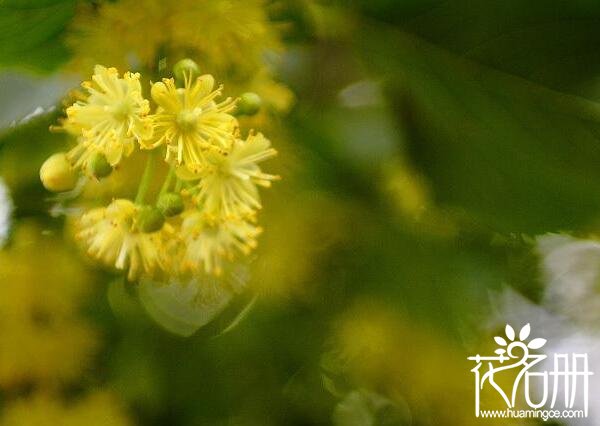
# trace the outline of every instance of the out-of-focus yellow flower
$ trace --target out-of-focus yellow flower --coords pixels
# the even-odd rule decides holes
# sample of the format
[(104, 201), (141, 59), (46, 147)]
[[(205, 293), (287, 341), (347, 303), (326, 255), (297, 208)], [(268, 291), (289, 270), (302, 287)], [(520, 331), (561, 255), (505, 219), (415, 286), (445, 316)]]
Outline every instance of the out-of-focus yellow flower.
[(263, 57), (266, 50), (278, 50), (280, 46), (278, 30), (276, 26), (270, 22), (266, 12), (266, 0), (246, 0), (242, 2), (235, 0), (185, 0), (173, 9), (172, 43), (176, 46), (190, 46), (196, 50), (200, 59), (206, 58), (215, 71), (225, 72), (233, 70), (239, 75), (252, 73), (264, 63)]
[(0, 252), (0, 336), (0, 387), (10, 387), (32, 382), (53, 383), (74, 379), (84, 370), (97, 345), (97, 336), (78, 313), (87, 291), (84, 272), (74, 257), (53, 238), (42, 236), (41, 229), (31, 223), (23, 223), (16, 228), (13, 245)]
[[(468, 354), (442, 335), (417, 324), (416, 320), (408, 321), (399, 316), (386, 304), (367, 300), (361, 300), (340, 318), (334, 336), (339, 367), (358, 387), (381, 390), (387, 397), (408, 406), (415, 419), (434, 413), (433, 423), (448, 425), (477, 425), (480, 421), (473, 414), (473, 392), (467, 359)], [(511, 424), (503, 420), (500, 424)]]
[(76, 379), (81, 373), (87, 369), (94, 353), (97, 341), (96, 333), (80, 318), (62, 318), (48, 309), (32, 307), (31, 316), (22, 323), (11, 322), (2, 327), (2, 343), (0, 351), (0, 387), (10, 388), (34, 382), (54, 385)]
[[(134, 0), (122, 0), (117, 2), (102, 2), (99, 7), (81, 6), (68, 40), (74, 52), (72, 65), (78, 71), (88, 69), (98, 63), (110, 63), (120, 69), (155, 70), (157, 63), (164, 58), (171, 62), (186, 56), (195, 58), (199, 62), (202, 71), (217, 74), (226, 84), (228, 92), (234, 95), (248, 91), (257, 92), (269, 108), (279, 113), (287, 113), (295, 98), (289, 89), (273, 79), (271, 67), (276, 55), (266, 53), (280, 52), (282, 48), (280, 33), (283, 27), (280, 23), (270, 21), (267, 15), (268, 4), (266, 0), (248, 0), (243, 2), (234, 0), (182, 0), (175, 4), (158, 0), (146, 1), (142, 9)], [(269, 63), (264, 59), (269, 56)], [(150, 28), (161, 29), (149, 31)]]
[(335, 335), (336, 343), (339, 347), (342, 359), (349, 364), (352, 372), (371, 380), (378, 380), (383, 379), (380, 375), (389, 370), (389, 364), (396, 362), (393, 357), (398, 355), (407, 336), (404, 336), (398, 321), (385, 306), (379, 306), (367, 302), (358, 305), (348, 312), (340, 321)]
[(261, 206), (257, 185), (270, 188), (272, 180), (278, 179), (278, 176), (263, 173), (257, 164), (275, 156), (277, 152), (271, 146), (270, 141), (261, 134), (252, 132), (245, 141), (236, 138), (229, 153), (225, 154), (214, 153), (208, 157), (208, 166), (199, 174), (198, 192), (195, 198), (196, 203), (207, 216), (216, 219), (227, 219), (247, 217), (255, 213)]
[(152, 97), (159, 107), (153, 118), (155, 127), (154, 135), (150, 140), (142, 141), (143, 147), (150, 149), (162, 145), (166, 146), (166, 160), (170, 161), (174, 159), (178, 165), (184, 165), (189, 171), (196, 172), (202, 170), (206, 165), (206, 151), (215, 150), (219, 152), (225, 152), (229, 150), (234, 138), (233, 132), (237, 125), (235, 118), (229, 114), (235, 107), (235, 101), (229, 98), (217, 104), (214, 100), (221, 95), (222, 88), (214, 89), (214, 78), (210, 75), (203, 75), (192, 81), (189, 75), (185, 80), (185, 88), (177, 88), (173, 79), (166, 79), (153, 85), (151, 93)]
[(261, 233), (262, 229), (244, 220), (231, 220), (220, 222), (208, 221), (202, 213), (195, 211), (186, 215), (181, 228), (183, 237), (185, 241), (185, 251), (183, 257), (183, 269), (197, 272), (203, 269), (206, 273), (218, 275), (222, 273), (225, 262), (234, 260), (237, 254), (249, 254), (257, 245), (256, 237)]
[(277, 26), (270, 22), (266, 12), (266, 0), (181, 0), (176, 3), (154, 0), (146, 1), (143, 8), (134, 0), (123, 0), (118, 2), (104, 2), (98, 7), (82, 7), (75, 19), (75, 24), (68, 41), (74, 52), (74, 62), (79, 67), (88, 67), (96, 63), (110, 63), (123, 68), (134, 68), (139, 65), (152, 69), (162, 56), (172, 57), (193, 56), (206, 68), (220, 75), (231, 72), (239, 78), (245, 74), (253, 73), (256, 67), (263, 65), (265, 50), (276, 50), (280, 49), (279, 32)]
[(150, 110), (149, 102), (142, 97), (141, 86), (139, 80), (139, 74), (125, 73), (123, 78), (119, 78), (118, 71), (114, 68), (106, 68), (97, 64), (91, 81), (87, 81), (81, 84), (88, 94), (85, 98), (76, 102), (66, 110), (67, 116), (63, 124), (64, 128), (71, 132), (77, 132), (79, 137), (78, 143), (68, 154), (69, 160), (73, 162), (76, 167), (85, 168), (91, 157), (97, 153), (103, 154), (112, 166), (118, 165), (122, 157), (130, 156), (135, 147), (136, 142), (149, 137), (152, 133), (152, 121), (148, 114)]
[[(338, 201), (325, 193), (304, 192), (297, 187), (286, 185), (286, 188), (271, 195), (269, 208), (265, 212), (264, 222), (269, 224), (262, 236), (257, 259), (253, 264), (252, 280), (258, 291), (264, 296), (271, 298), (279, 303), (284, 299), (291, 296), (295, 298), (310, 298), (316, 290), (314, 286), (318, 279), (320, 268), (326, 265), (328, 254), (334, 246), (350, 236), (348, 217), (352, 215), (353, 207)], [(294, 168), (293, 164), (286, 163), (290, 168)]]
[(305, 11), (305, 15), (308, 21), (312, 26), (314, 32), (320, 37), (326, 39), (330, 38), (351, 37), (360, 29), (360, 22), (353, 14), (350, 8), (343, 7), (343, 4), (338, 4), (334, 2), (318, 0), (300, 0)]
[(457, 231), (456, 225), (448, 214), (442, 213), (433, 201), (430, 189), (425, 179), (410, 166), (405, 159), (398, 157), (385, 164), (382, 171), (382, 193), (391, 203), (393, 208), (398, 212), (400, 218), (412, 225), (418, 225), (411, 229), (444, 238), (450, 238), (456, 235)]
[(96, 391), (74, 401), (65, 402), (55, 396), (42, 393), (8, 403), (4, 408), (4, 412), (0, 419), (0, 426), (45, 426), (49, 425), (72, 426), (128, 426), (132, 424), (120, 402), (111, 393), (103, 391)]
[(385, 189), (391, 197), (399, 212), (410, 218), (418, 218), (425, 210), (431, 206), (431, 199), (429, 189), (423, 181), (422, 177), (413, 171), (401, 161), (395, 161), (388, 164), (384, 169), (385, 185)]
[(88, 253), (108, 266), (112, 266), (120, 270), (128, 270), (128, 280), (133, 280), (142, 275), (152, 276), (157, 270), (165, 270), (169, 268), (170, 260), (167, 254), (174, 231), (170, 224), (165, 224), (155, 232), (141, 232), (138, 220), (139, 206), (126, 199), (116, 199), (107, 207), (93, 209), (83, 215), (78, 223), (79, 231), (75, 236), (83, 242)]

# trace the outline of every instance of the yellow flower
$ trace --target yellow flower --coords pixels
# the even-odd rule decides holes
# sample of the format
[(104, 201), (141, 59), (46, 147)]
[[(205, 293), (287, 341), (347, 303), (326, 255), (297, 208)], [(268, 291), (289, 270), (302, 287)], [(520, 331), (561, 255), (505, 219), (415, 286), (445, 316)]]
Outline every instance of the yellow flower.
[(0, 388), (10, 388), (35, 383), (46, 385), (68, 382), (77, 378), (86, 367), (97, 346), (97, 334), (81, 316), (79, 311), (89, 290), (84, 270), (65, 247), (55, 238), (42, 235), (42, 229), (31, 222), (25, 222), (16, 227), (12, 245), (0, 251), (0, 349)]
[[(430, 413), (434, 409), (439, 424), (468, 426), (481, 424), (479, 419), (472, 415), (472, 407), (466, 407), (460, 403), (472, 397), (472, 390), (460, 380), (464, 377), (463, 360), (469, 355), (466, 350), (442, 334), (436, 333), (417, 320), (404, 317), (398, 313), (400, 309), (389, 302), (360, 298), (338, 319), (332, 341), (335, 350), (326, 357), (328, 368), (332, 374), (343, 373), (343, 378), (357, 387), (368, 389), (377, 389), (383, 395), (404, 406), (421, 419), (420, 413)], [(492, 405), (501, 398), (495, 390), (488, 401)], [(499, 424), (505, 425), (510, 424), (503, 420)]]
[(97, 333), (82, 318), (72, 317), (63, 317), (47, 308), (41, 302), (38, 306), (34, 305), (29, 308), (31, 316), (19, 322), (13, 320), (7, 321), (2, 328), (2, 347), (0, 351), (0, 387), (11, 388), (34, 383), (55, 384), (69, 382), (77, 379), (81, 373), (87, 369), (92, 359), (98, 343)]
[[(252, 75), (255, 67), (264, 65), (266, 51), (281, 50), (280, 25), (270, 22), (267, 9), (269, 3), (265, 0), (234, 1), (230, 0), (180, 0), (176, 4), (162, 0), (146, 0), (142, 8), (137, 0), (122, 0), (117, 2), (106, 2), (80, 7), (67, 41), (74, 52), (73, 62), (80, 69), (100, 61), (131, 69), (137, 66), (153, 67), (161, 57), (176, 58), (186, 55), (198, 59), (206, 69), (221, 75), (234, 71), (236, 75)], [(148, 31), (149, 27), (157, 30)]]
[(256, 261), (252, 263), (252, 279), (257, 284), (256, 289), (274, 303), (281, 303), (290, 299), (304, 299), (319, 291), (319, 281), (315, 279), (323, 269), (328, 267), (332, 251), (351, 236), (351, 217), (355, 217), (357, 207), (350, 203), (344, 202), (324, 193), (303, 190), (294, 184), (294, 177), (291, 183), (287, 182), (285, 191), (280, 191), (271, 197), (269, 206), (261, 220), (268, 224), (261, 239), (260, 251), (257, 255)]
[(62, 127), (72, 132), (74, 128), (82, 130), (77, 146), (69, 152), (68, 157), (77, 167), (84, 167), (93, 154), (100, 153), (104, 155), (112, 166), (118, 164), (122, 157), (130, 156), (135, 147), (135, 142), (150, 137), (152, 132), (152, 122), (148, 114), (150, 109), (149, 102), (142, 97), (139, 74), (125, 73), (123, 78), (119, 78), (118, 71), (114, 68), (106, 68), (97, 64), (92, 80), (81, 84), (89, 95), (66, 109), (67, 117)]
[(198, 51), (196, 56), (207, 59), (215, 70), (224, 73), (232, 68), (236, 69), (239, 74), (252, 75), (257, 67), (264, 63), (264, 57), (265, 51), (276, 51), (280, 49), (279, 32), (277, 25), (269, 21), (266, 0), (247, 0), (243, 2), (228, 0), (184, 0), (185, 7), (174, 8), (172, 35), (174, 45), (190, 46)]
[(120, 402), (113, 394), (103, 391), (96, 391), (73, 401), (65, 402), (55, 396), (45, 393), (38, 393), (31, 396), (7, 403), (0, 421), (0, 426), (38, 426), (47, 425), (78, 426), (82, 425), (91, 426), (127, 426), (132, 424)]
[(112, 266), (120, 270), (128, 270), (128, 280), (134, 280), (142, 275), (152, 276), (156, 271), (169, 269), (169, 257), (167, 253), (174, 230), (170, 224), (164, 224), (160, 230), (150, 233), (141, 232), (136, 222), (139, 206), (126, 199), (116, 199), (108, 207), (93, 209), (83, 215), (78, 224), (80, 231), (76, 233), (77, 238), (83, 241), (88, 253), (108, 266)]
[(182, 224), (182, 233), (185, 237), (185, 247), (182, 260), (182, 269), (197, 272), (203, 269), (206, 273), (218, 275), (222, 273), (226, 261), (232, 261), (240, 253), (247, 255), (257, 246), (256, 238), (263, 230), (246, 221), (240, 220), (217, 222), (207, 221), (202, 213), (194, 212), (187, 215)]
[(194, 200), (208, 216), (215, 218), (233, 218), (251, 215), (261, 206), (257, 185), (265, 187), (269, 187), (278, 176), (262, 173), (258, 163), (273, 157), (278, 153), (271, 146), (270, 141), (260, 133), (251, 133), (245, 141), (236, 139), (228, 155), (216, 154), (209, 156), (209, 165), (200, 175), (201, 179), (198, 184), (198, 193)]
[(453, 216), (443, 212), (433, 201), (431, 191), (424, 177), (415, 171), (405, 159), (401, 157), (391, 159), (383, 165), (380, 180), (380, 190), (396, 211), (401, 220), (410, 224), (414, 231), (426, 233), (441, 238), (452, 238), (456, 236), (458, 229)]
[(184, 88), (177, 88), (173, 79), (166, 79), (153, 85), (151, 93), (153, 99), (159, 106), (157, 113), (153, 116), (155, 128), (154, 136), (149, 140), (141, 142), (144, 147), (149, 149), (166, 144), (166, 161), (174, 159), (178, 165), (185, 165), (188, 170), (195, 171), (201, 170), (205, 165), (205, 152), (215, 150), (223, 152), (229, 150), (234, 138), (233, 133), (237, 125), (235, 118), (228, 113), (235, 108), (235, 101), (229, 98), (219, 103), (214, 102), (216, 98), (221, 95), (222, 88), (213, 91), (214, 79), (209, 75), (203, 75), (194, 81), (190, 78), (186, 78)]

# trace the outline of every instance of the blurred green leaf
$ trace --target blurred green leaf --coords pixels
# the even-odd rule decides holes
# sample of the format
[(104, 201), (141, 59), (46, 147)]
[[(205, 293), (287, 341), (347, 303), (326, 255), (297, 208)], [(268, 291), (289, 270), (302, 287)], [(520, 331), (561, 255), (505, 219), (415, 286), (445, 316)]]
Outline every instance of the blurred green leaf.
[(76, 2), (72, 0), (11, 0), (0, 2), (0, 66), (23, 68), (39, 72), (49, 72), (55, 69), (68, 58), (68, 51), (62, 41), (63, 33), (73, 16)]
[[(406, 32), (417, 35), (439, 47), (502, 71), (523, 77), (556, 89), (596, 98), (600, 95), (597, 90), (597, 76), (600, 71), (600, 32), (597, 27), (600, 17), (600, 3), (588, 0), (532, 0), (524, 2), (519, 0), (505, 0), (501, 2), (484, 2), (474, 3), (468, 0), (436, 1), (413, 16), (407, 14), (404, 7), (394, 7), (392, 13), (381, 13), (378, 17), (397, 24)], [(590, 93), (590, 89), (594, 89), (595, 93)]]
[[(430, 179), (439, 203), (465, 209), (477, 219), (497, 230), (535, 233), (553, 230), (577, 228), (591, 223), (600, 213), (600, 139), (600, 105), (582, 98), (553, 91), (525, 80), (505, 74), (458, 57), (402, 32), (377, 28), (359, 41), (360, 47), (373, 68), (385, 74), (389, 91), (396, 103), (397, 116), (407, 131), (411, 154)], [(369, 49), (374, 45), (394, 46), (394, 55), (388, 49)]]

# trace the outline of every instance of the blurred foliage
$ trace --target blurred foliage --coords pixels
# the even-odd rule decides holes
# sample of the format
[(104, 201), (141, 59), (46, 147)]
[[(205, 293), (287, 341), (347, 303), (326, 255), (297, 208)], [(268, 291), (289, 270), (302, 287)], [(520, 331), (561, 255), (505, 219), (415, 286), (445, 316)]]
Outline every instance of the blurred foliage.
[(74, 15), (76, 0), (4, 0), (0, 5), (0, 65), (39, 72), (47, 72), (52, 71), (68, 59), (68, 51), (63, 42), (64, 31)]

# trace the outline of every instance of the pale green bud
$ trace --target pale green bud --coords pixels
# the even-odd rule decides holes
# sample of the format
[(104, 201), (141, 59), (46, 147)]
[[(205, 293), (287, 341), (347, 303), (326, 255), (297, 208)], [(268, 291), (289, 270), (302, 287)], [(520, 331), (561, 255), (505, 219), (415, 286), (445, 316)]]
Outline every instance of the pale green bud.
[(65, 153), (56, 153), (48, 158), (43, 164), (40, 169), (40, 179), (44, 187), (48, 190), (54, 192), (62, 192), (69, 191), (75, 188), (78, 179), (78, 175), (67, 159)]
[(181, 82), (185, 81), (185, 77), (192, 79), (192, 80), (200, 76), (200, 69), (197, 63), (191, 59), (186, 58), (179, 61), (174, 65), (173, 69), (173, 73), (176, 79)]
[(96, 178), (100, 179), (108, 176), (112, 173), (113, 169), (109, 163), (104, 155), (100, 153), (96, 153), (90, 161), (89, 165), (90, 171)]
[(137, 226), (140, 231), (146, 233), (152, 233), (160, 230), (164, 226), (165, 219), (161, 212), (157, 208), (152, 206), (147, 205), (141, 207), (138, 212), (137, 216), (136, 221)]
[(175, 216), (181, 213), (184, 209), (184, 203), (182, 198), (180, 194), (174, 193), (165, 193), (159, 197), (157, 204), (158, 209), (161, 211), (164, 216), (169, 217)]
[(262, 103), (260, 96), (255, 93), (251, 92), (246, 92), (240, 96), (237, 105), (237, 113), (241, 115), (246, 115), (250, 116), (256, 114), (260, 110)]

